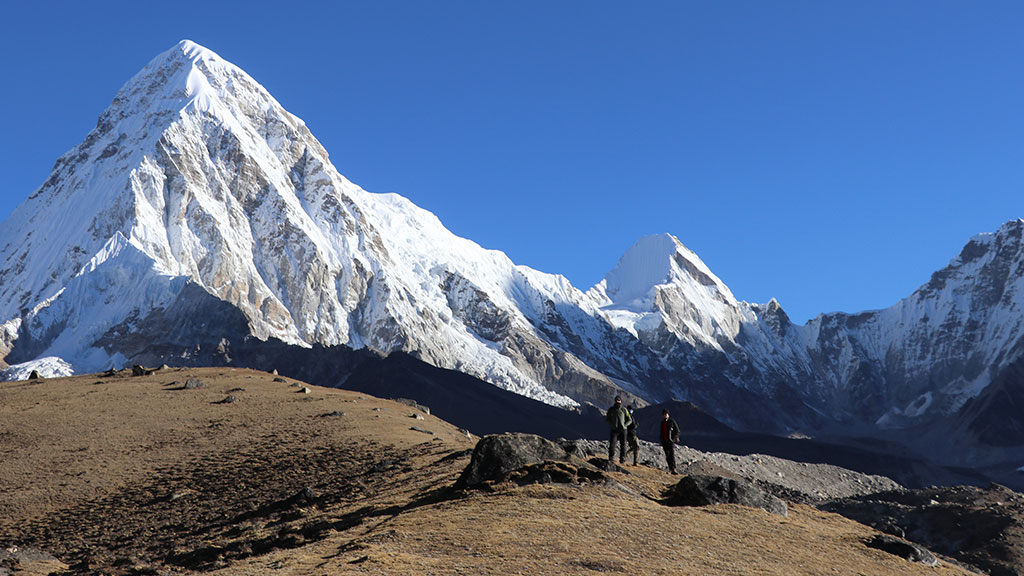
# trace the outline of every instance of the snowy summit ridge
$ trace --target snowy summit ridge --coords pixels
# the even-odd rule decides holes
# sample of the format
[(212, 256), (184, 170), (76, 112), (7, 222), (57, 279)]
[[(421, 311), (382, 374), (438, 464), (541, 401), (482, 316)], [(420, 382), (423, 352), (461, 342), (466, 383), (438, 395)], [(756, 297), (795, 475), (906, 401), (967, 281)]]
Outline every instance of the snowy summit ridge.
[(642, 237), (600, 282), (583, 294), (563, 277), (516, 265), (503, 254), (451, 234), (434, 215), (396, 194), (371, 194), (341, 176), (303, 121), (287, 112), (257, 81), (207, 48), (186, 40), (155, 58), (123, 86), (82, 143), (59, 158), (47, 180), (0, 225), (0, 359), (9, 364), (33, 363), (58, 370), (93, 371), (130, 363), (230, 362), (231, 348), (254, 339), (300, 348), (342, 346), (385, 354), (401, 350), (433, 365), (469, 373), (506, 389), (559, 406), (606, 403), (620, 393), (641, 404), (678, 398), (692, 401), (734, 427), (768, 432), (925, 426), (967, 413), (981, 423), (996, 393), (1015, 394), (1010, 375), (1024, 365), (1024, 220), (1009, 222), (994, 234), (971, 238), (959, 256), (912, 295), (887, 309), (856, 314), (824, 314), (802, 326), (792, 324), (776, 300), (764, 305), (743, 302), (690, 250), (668, 233)]

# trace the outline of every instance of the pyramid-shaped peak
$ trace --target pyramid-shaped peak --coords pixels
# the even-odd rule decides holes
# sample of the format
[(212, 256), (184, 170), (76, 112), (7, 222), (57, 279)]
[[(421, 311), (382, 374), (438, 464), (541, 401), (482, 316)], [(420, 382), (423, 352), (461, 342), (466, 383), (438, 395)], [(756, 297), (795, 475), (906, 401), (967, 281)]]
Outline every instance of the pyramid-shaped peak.
[(672, 284), (704, 287), (723, 294), (731, 301), (732, 297), (728, 289), (710, 270), (695, 253), (682, 244), (675, 236), (667, 233), (642, 236), (619, 260), (617, 266), (594, 288), (612, 303), (630, 308), (645, 308), (649, 306), (657, 287)]
[(214, 51), (188, 39), (183, 39), (172, 47), (153, 58), (142, 71), (168, 67), (177, 68), (183, 63), (189, 62), (193, 64), (203, 63), (207, 65), (226, 66), (237, 71), (239, 69), (224, 59)]
[(197, 83), (208, 84), (219, 84), (214, 77), (228, 75), (238, 75), (248, 77), (241, 69), (225, 60), (213, 51), (197, 43), (186, 39), (155, 57), (134, 77), (126, 84), (125, 89), (141, 83), (146, 85), (151, 94), (155, 83), (164, 82), (164, 91), (173, 93), (183, 90), (194, 93)]
[(641, 237), (627, 253), (636, 252), (663, 253), (663, 255), (667, 256), (675, 252), (682, 244), (677, 238), (670, 234), (666, 233), (648, 235)]
[[(125, 124), (116, 128), (128, 134), (153, 117), (172, 121), (178, 113), (190, 109), (199, 113), (221, 118), (224, 124), (235, 125), (231, 118), (239, 113), (252, 113), (280, 106), (267, 90), (240, 68), (229, 62), (210, 49), (190, 40), (183, 40), (154, 58), (122, 87), (105, 115), (115, 122)], [(144, 131), (159, 134), (160, 127), (148, 126)]]
[(681, 267), (706, 269), (697, 256), (683, 245), (675, 236), (666, 233), (643, 236), (621, 256), (615, 268), (604, 277), (604, 288), (609, 298), (616, 302), (628, 302), (649, 297), (651, 290), (656, 286), (673, 282), (679, 277)]
[(183, 39), (171, 50), (178, 50), (186, 56), (191, 59), (201, 58), (206, 59), (221, 59), (218, 55), (211, 50), (193, 41), (187, 39)]
[(677, 239), (669, 234), (656, 234), (642, 237), (629, 249), (621, 257), (616, 267), (605, 277), (608, 294), (616, 299), (631, 300), (646, 294), (653, 286), (667, 282), (670, 278), (672, 257), (681, 245)]

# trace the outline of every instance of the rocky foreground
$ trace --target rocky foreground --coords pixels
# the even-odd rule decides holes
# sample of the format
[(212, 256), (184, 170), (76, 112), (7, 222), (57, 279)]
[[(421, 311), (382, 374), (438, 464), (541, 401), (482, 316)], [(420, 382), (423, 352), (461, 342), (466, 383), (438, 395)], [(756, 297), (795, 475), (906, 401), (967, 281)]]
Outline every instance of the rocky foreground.
[[(1000, 488), (970, 492), (910, 492), (881, 477), (760, 456), (740, 457), (679, 449), (685, 478), (664, 472), (656, 446), (644, 445), (638, 466), (607, 465), (603, 443), (573, 440), (555, 443), (520, 435), (489, 437), (486, 443), (429, 414), (429, 408), (342, 390), (318, 388), (263, 372), (220, 368), (121, 372), (59, 379), (0, 383), (0, 575), (31, 574), (565, 574), (972, 574), (965, 561), (995, 574), (1021, 574), (1021, 496)], [(969, 534), (982, 528), (988, 548), (962, 537), (933, 538), (936, 556), (906, 541), (922, 534)], [(827, 506), (860, 522), (820, 509)]]

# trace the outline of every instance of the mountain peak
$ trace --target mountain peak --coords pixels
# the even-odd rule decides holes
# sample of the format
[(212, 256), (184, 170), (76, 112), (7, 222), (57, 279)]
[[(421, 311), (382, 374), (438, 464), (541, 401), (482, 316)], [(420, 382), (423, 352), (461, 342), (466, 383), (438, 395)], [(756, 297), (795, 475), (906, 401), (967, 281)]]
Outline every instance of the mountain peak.
[[(719, 338), (733, 338), (738, 331), (742, 313), (733, 294), (708, 268), (695, 253), (684, 246), (676, 237), (666, 233), (641, 237), (621, 258), (616, 267), (587, 293), (613, 326), (624, 329), (638, 337), (643, 333), (648, 341), (670, 342), (679, 339), (693, 343), (699, 341), (713, 348), (718, 347)], [(662, 337), (671, 334), (668, 340)]]
[(178, 50), (190, 59), (194, 59), (198, 58), (209, 59), (213, 58), (220, 59), (218, 55), (211, 50), (192, 41), (187, 39), (183, 39), (171, 50)]
[(212, 50), (186, 39), (155, 57), (138, 73), (124, 85), (114, 101), (114, 105), (123, 102), (132, 102), (141, 105), (148, 113), (164, 109), (176, 111), (193, 105), (202, 112), (213, 113), (217, 101), (237, 94), (240, 89), (254, 89), (259, 92), (266, 92), (242, 70), (222, 58)]
[(614, 302), (625, 303), (632, 302), (646, 297), (654, 286), (668, 282), (672, 269), (672, 257), (682, 245), (676, 238), (669, 234), (655, 234), (642, 237), (629, 249), (621, 257), (615, 269), (608, 273), (605, 278), (606, 293)]
[(720, 292), (729, 293), (728, 289), (710, 270), (695, 253), (682, 244), (675, 236), (667, 233), (642, 236), (620, 259), (616, 267), (606, 275), (600, 286), (609, 300), (617, 306), (646, 309), (650, 307), (656, 287), (668, 284), (694, 284), (705, 287), (712, 287)]
[(1024, 219), (1019, 218), (1017, 219), (1011, 220), (1003, 224), (996, 233), (996, 235), (1005, 235), (1010, 234), (1020, 238), (1022, 230), (1024, 230)]
[(181, 62), (200, 63), (225, 66), (238, 69), (213, 51), (191, 40), (183, 39), (172, 47), (159, 54), (150, 61), (143, 70), (168, 66), (173, 66)]

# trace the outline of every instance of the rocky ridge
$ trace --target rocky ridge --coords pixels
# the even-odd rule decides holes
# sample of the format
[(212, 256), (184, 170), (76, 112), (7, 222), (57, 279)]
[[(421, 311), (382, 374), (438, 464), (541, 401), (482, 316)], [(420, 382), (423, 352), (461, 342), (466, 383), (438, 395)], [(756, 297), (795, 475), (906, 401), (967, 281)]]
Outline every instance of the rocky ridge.
[[(343, 390), (314, 387), (283, 377), (246, 369), (164, 369), (0, 384), (1, 488), (8, 497), (0, 502), (0, 569), (32, 574), (276, 573), (471, 573), (495, 575), (591, 571), (638, 574), (691, 573), (822, 574), (836, 567), (867, 575), (960, 575), (969, 573), (946, 559), (927, 567), (871, 547), (878, 531), (799, 503), (790, 503), (785, 517), (742, 505), (674, 506), (667, 500), (678, 478), (644, 465), (601, 470), (582, 461), (564, 460), (567, 469), (591, 466), (595, 472), (553, 482), (535, 467), (555, 464), (568, 452), (556, 443), (538, 452), (538, 461), (520, 459), (507, 468), (514, 478), (535, 468), (537, 482), (495, 482), (486, 490), (457, 488), (457, 479), (469, 466), (476, 441), (411, 402), (398, 403)], [(238, 395), (237, 403), (220, 403), (226, 393)], [(191, 378), (204, 385), (184, 387)]]

